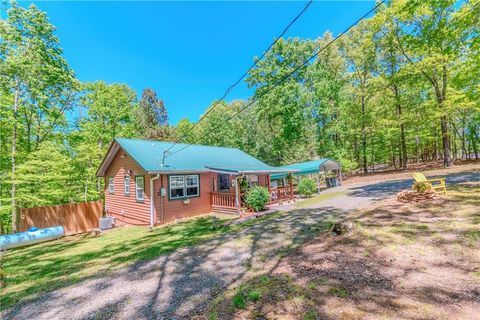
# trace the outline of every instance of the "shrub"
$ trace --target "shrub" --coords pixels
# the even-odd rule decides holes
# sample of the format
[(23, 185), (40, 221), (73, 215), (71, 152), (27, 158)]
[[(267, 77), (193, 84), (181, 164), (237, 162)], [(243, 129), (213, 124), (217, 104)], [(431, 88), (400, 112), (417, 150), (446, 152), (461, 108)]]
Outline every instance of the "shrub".
[(305, 179), (301, 179), (298, 186), (298, 191), (299, 193), (308, 197), (312, 195), (317, 192), (317, 188), (316, 184), (314, 180), (309, 178), (303, 178)]
[(429, 183), (425, 182), (415, 182), (414, 186), (413, 187), (414, 190), (419, 193), (423, 193), (427, 191), (431, 190), (431, 185)]
[(259, 211), (263, 209), (268, 202), (270, 196), (267, 188), (265, 187), (259, 186), (255, 186), (249, 190), (245, 198), (245, 202), (248, 207), (258, 212)]

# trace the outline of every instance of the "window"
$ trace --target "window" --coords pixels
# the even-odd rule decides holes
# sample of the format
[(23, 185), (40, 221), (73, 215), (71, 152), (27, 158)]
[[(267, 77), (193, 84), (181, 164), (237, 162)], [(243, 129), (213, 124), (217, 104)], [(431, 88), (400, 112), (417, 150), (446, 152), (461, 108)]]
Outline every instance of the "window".
[(135, 186), (136, 196), (136, 200), (140, 201), (144, 201), (144, 177), (142, 176), (138, 176), (136, 177), (135, 178)]
[(124, 176), (124, 193), (125, 195), (129, 195), (130, 193), (130, 177), (128, 176)]
[(176, 199), (188, 197), (199, 196), (199, 175), (188, 175), (182, 176), (170, 176), (169, 181), (170, 199)]
[(230, 189), (230, 180), (229, 175), (225, 174), (220, 174), (218, 175), (219, 183), (219, 191), (229, 191)]
[(114, 179), (113, 177), (109, 177), (108, 180), (108, 189), (109, 193), (112, 193), (113, 195), (114, 191)]
[(199, 176), (197, 175), (187, 175), (186, 178), (186, 192), (187, 196), (198, 196), (199, 194)]
[(250, 175), (246, 175), (246, 180), (249, 188), (258, 185), (258, 175), (254, 175), (252, 174)]

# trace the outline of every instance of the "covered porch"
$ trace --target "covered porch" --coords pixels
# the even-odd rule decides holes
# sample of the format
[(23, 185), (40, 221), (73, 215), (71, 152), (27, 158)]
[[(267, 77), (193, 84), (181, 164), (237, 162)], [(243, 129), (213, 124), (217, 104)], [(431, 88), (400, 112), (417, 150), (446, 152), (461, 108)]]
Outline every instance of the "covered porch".
[[(249, 210), (245, 202), (245, 197), (249, 188), (256, 185), (267, 187), (269, 194), (269, 205), (293, 200), (294, 198), (292, 173), (297, 170), (274, 169), (268, 170), (239, 170), (220, 168), (208, 168), (212, 171), (218, 174), (218, 187), (215, 189), (216, 182), (214, 182), (214, 189), (210, 193), (211, 212), (222, 213), (240, 214)], [(282, 173), (286, 175), (287, 185), (280, 187), (272, 187), (270, 183), (270, 174), (277, 174)], [(219, 183), (225, 183), (220, 179), (228, 175), (229, 189), (221, 188)]]
[[(317, 159), (319, 160), (306, 161), (308, 162), (295, 163), (281, 167), (283, 169), (294, 169), (297, 171), (293, 175), (296, 182), (305, 177), (310, 178), (316, 181), (318, 193), (323, 188), (329, 188), (341, 185), (342, 178), (341, 167), (339, 163), (332, 159)], [(291, 186), (291, 174), (289, 175), (282, 173), (277, 174), (272, 174), (270, 177), (272, 185), (286, 185), (288, 180)]]

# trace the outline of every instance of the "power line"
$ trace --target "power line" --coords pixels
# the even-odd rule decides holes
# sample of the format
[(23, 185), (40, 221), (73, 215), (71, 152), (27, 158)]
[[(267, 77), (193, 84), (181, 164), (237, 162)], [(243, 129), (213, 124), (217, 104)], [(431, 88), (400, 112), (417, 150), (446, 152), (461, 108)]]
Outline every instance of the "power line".
[[(271, 91), (282, 83), (295, 73), (306, 65), (313, 59), (329, 47), (336, 41), (341, 37), (347, 33), (355, 26), (359, 23), (383, 4), (387, 0), (382, 0), (375, 6), (362, 16), (358, 19), (346, 29), (329, 42), (322, 48), (321, 48), (292, 71), (275, 83), (261, 94), (257, 96), (237, 112), (231, 116), (226, 119), (226, 121), (229, 121), (248, 108), (252, 105), (262, 97)], [(164, 157), (166, 158), (183, 150), (184, 150), (193, 144), (189, 143), (183, 147), (178, 150), (167, 155)], [(219, 125), (215, 127), (209, 132), (215, 132), (221, 126)], [(170, 148), (165, 151), (167, 151), (172, 148)]]
[(178, 139), (168, 148), (164, 151), (167, 152), (183, 139), (210, 113), (220, 102), (224, 100), (234, 87), (236, 87), (249, 73), (257, 64), (257, 63), (263, 59), (266, 54), (284, 35), (289, 29), (304, 13), (309, 7), (312, 4), (313, 0), (310, 0), (300, 12), (284, 29), (275, 39), (259, 58), (255, 59), (254, 63), (244, 73), (238, 80), (228, 87), (221, 98), (217, 99), (213, 106), (209, 108), (205, 114), (185, 133)]

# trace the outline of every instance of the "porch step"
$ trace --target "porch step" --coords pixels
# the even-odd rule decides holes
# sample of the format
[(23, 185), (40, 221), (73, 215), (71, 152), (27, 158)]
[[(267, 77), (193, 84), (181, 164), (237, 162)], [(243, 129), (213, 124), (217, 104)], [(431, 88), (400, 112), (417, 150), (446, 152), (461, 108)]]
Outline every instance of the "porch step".
[(212, 205), (211, 208), (211, 212), (215, 213), (230, 214), (237, 214), (237, 212), (236, 208), (232, 207), (228, 207), (218, 206)]

